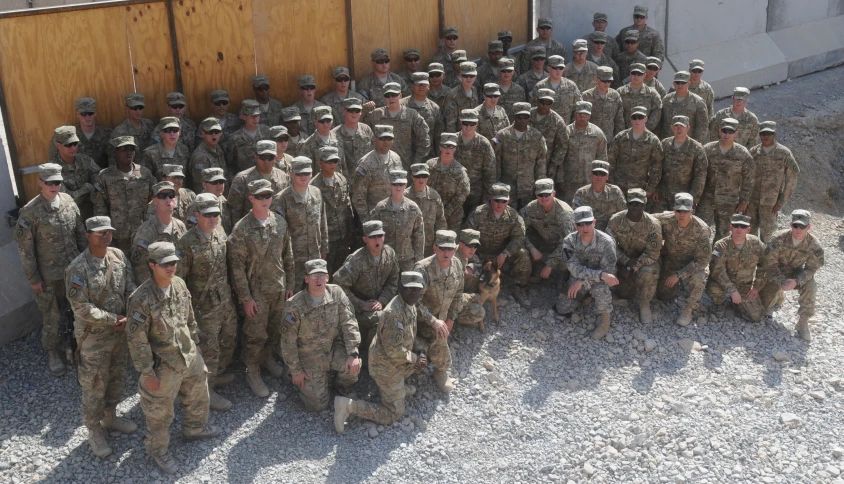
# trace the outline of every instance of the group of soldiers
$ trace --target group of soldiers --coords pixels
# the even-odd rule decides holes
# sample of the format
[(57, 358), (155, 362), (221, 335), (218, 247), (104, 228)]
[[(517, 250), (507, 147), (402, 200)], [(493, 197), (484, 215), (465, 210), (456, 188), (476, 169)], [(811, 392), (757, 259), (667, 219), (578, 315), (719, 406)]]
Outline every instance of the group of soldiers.
[[(58, 321), (72, 309), (78, 378), (82, 388), (82, 412), (93, 454), (103, 458), (112, 452), (103, 431), (135, 432), (137, 424), (115, 415), (130, 358), (140, 375), (138, 389), (146, 420), (146, 450), (168, 474), (178, 468), (168, 448), (176, 396), (186, 409), (181, 431), (187, 440), (216, 436), (221, 430), (208, 422), (209, 410), (226, 411), (233, 404), (216, 391), (241, 378), (231, 370), (236, 351), (246, 368), (245, 381), (257, 398), (271, 394), (260, 372), (294, 384), (309, 412), (328, 409), (334, 391), (335, 426), (341, 434), (350, 414), (388, 425), (404, 414), (405, 398), (417, 391), (405, 379), (432, 364), (435, 383), (445, 393), (453, 388), (448, 337), (456, 324), (482, 328), (486, 310), (478, 303), (485, 263), (514, 278), (513, 296), (521, 306), (530, 307), (529, 286), (553, 280), (562, 287), (555, 309), (566, 317), (591, 302), (598, 317), (593, 337), (601, 340), (609, 329), (614, 300), (635, 299), (642, 323), (652, 323), (651, 299), (679, 300), (678, 325), (688, 326), (706, 288), (716, 316), (735, 309), (741, 317), (758, 322), (783, 301), (784, 291), (799, 292), (798, 335), (808, 341), (816, 289), (813, 273), (823, 265), (823, 250), (811, 231), (811, 216), (805, 209), (792, 211), (790, 228), (777, 231), (777, 215), (793, 192), (799, 167), (788, 148), (775, 141), (776, 123), (761, 122), (746, 107), (749, 89), (735, 88), (731, 107), (713, 113), (713, 89), (701, 79), (704, 62), (697, 60), (675, 75), (669, 93), (656, 78), (665, 52), (659, 33), (647, 26), (647, 8), (636, 6), (633, 25), (609, 39), (606, 14), (594, 14), (595, 31), (572, 43), (572, 61), (566, 64), (566, 49), (552, 38), (552, 21), (539, 18), (536, 38), (518, 55), (509, 52), (513, 34), (503, 30), (478, 64), (467, 59), (454, 26), (442, 30), (442, 49), (424, 71), (416, 48), (403, 51), (406, 70), (392, 74), (387, 49), (372, 51), (372, 73), (352, 87), (348, 68), (333, 68), (334, 89), (316, 102), (314, 76), (298, 76), (300, 101), (289, 107), (270, 97), (268, 76), (252, 77), (255, 98), (243, 101), (238, 115), (228, 112), (229, 96), (223, 89), (210, 92), (210, 115), (196, 125), (187, 117), (184, 94), (167, 94), (168, 115), (155, 124), (144, 117), (144, 95), (126, 94), (126, 120), (112, 130), (96, 124), (96, 101), (87, 97), (75, 101), (79, 125), (55, 128), (48, 162), (39, 166), (39, 194), (21, 209), (15, 232), (24, 269), (44, 318), (42, 339), (53, 375), (65, 373)], [(353, 390), (364, 364), (381, 391), (380, 404), (358, 399)]]

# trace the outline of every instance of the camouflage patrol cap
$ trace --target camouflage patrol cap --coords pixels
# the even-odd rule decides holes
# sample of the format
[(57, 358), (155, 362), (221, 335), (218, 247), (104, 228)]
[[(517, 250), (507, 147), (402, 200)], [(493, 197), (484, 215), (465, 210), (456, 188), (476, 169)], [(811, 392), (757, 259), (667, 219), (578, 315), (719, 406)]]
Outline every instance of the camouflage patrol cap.
[(748, 100), (750, 95), (750, 90), (745, 87), (735, 87), (732, 98), (742, 100)]
[(252, 116), (260, 115), (261, 113), (260, 107), (258, 101), (247, 99), (242, 101), (240, 112), (241, 115)]
[(798, 209), (791, 212), (791, 224), (799, 226), (806, 227), (811, 224), (811, 214), (808, 210)]
[(636, 5), (634, 8), (634, 12), (633, 13), (634, 15), (638, 15), (647, 16), (648, 14), (648, 8), (645, 6), (640, 5)]
[(229, 101), (229, 97), (227, 91), (221, 89), (211, 90), (210, 96), (211, 102), (215, 103), (219, 101)]
[(271, 140), (260, 140), (256, 142), (256, 155), (260, 156), (261, 155), (268, 154), (277, 155), (277, 143)]
[(605, 13), (599, 12), (597, 12), (593, 14), (593, 21), (597, 21), (601, 20), (608, 21), (608, 15)]
[(88, 97), (84, 97), (75, 100), (76, 109), (78, 113), (89, 112), (96, 112), (96, 101), (92, 98)]
[(300, 113), (297, 107), (293, 106), (281, 109), (282, 122), (287, 122), (300, 121), (301, 117)]
[(575, 105), (575, 113), (584, 113), (591, 114), (592, 110), (592, 103), (588, 101), (578, 101)]
[(742, 225), (746, 227), (749, 227), (751, 223), (751, 217), (743, 213), (736, 213), (731, 216), (731, 225)]
[(373, 128), (374, 137), (379, 139), (386, 137), (392, 139), (394, 138), (393, 126), (389, 125), (375, 125)]
[(55, 163), (45, 163), (38, 166), (39, 177), (42, 181), (46, 182), (53, 181), (63, 181), (62, 171), (62, 167)]
[(176, 191), (175, 187), (173, 183), (169, 181), (162, 181), (157, 183), (152, 187), (153, 195), (157, 195), (161, 192), (166, 191), (171, 191), (175, 192)]
[(350, 97), (343, 100), (342, 104), (344, 109), (362, 109), (362, 102), (359, 98)]
[(705, 61), (698, 59), (694, 59), (690, 61), (689, 62), (689, 71), (695, 70), (696, 69), (704, 70)]
[(579, 206), (574, 211), (574, 215), (575, 223), (591, 222), (595, 220), (592, 208), (589, 206)]
[(170, 105), (176, 104), (180, 104), (184, 105), (186, 103), (186, 99), (183, 93), (177, 92), (172, 92), (167, 94), (166, 99), (167, 104)]
[(460, 63), (464, 62), (468, 60), (468, 58), (467, 54), (465, 50), (455, 50), (451, 55), (451, 62), (454, 63)]
[(363, 234), (368, 237), (372, 237), (378, 235), (384, 235), (383, 224), (380, 220), (371, 220), (363, 223), (362, 226)]
[(76, 128), (72, 126), (60, 126), (54, 130), (54, 140), (63, 145), (71, 143), (78, 143), (79, 139), (76, 133)]
[(219, 167), (205, 168), (201, 173), (202, 181), (208, 183), (219, 180), (225, 180), (224, 170)]
[(405, 271), (401, 273), (400, 278), (401, 285), (406, 288), (424, 288), (424, 280), (422, 274), (418, 272), (414, 271)]
[(678, 71), (674, 74), (673, 81), (673, 82), (678, 83), (688, 83), (690, 79), (690, 73), (687, 71)]
[(554, 67), (566, 66), (565, 65), (565, 60), (563, 56), (557, 55), (552, 55), (547, 58), (547, 62), (549, 66)]
[(535, 189), (535, 193), (538, 195), (551, 194), (554, 190), (554, 181), (549, 178), (542, 178), (535, 181), (534, 185)]
[(281, 124), (277, 126), (273, 126), (269, 128), (270, 138), (274, 140), (280, 140), (280, 138), (287, 136), (289, 140), (289, 133), (287, 128)]
[(510, 192), (511, 188), (509, 185), (502, 183), (498, 182), (494, 183), (491, 189), (491, 196), (494, 200), (503, 201), (510, 199)]
[(584, 39), (575, 39), (577, 40), (573, 41), (573, 46), (572, 51), (575, 52), (581, 52), (588, 51), (588, 42)]
[(98, 232), (108, 230), (116, 230), (111, 224), (111, 219), (107, 216), (94, 216), (86, 219), (85, 223), (86, 231), (91, 232)]
[(399, 83), (393, 82), (389, 82), (385, 84), (383, 88), (383, 92), (385, 96), (390, 93), (401, 94), (401, 86)]
[(350, 72), (348, 68), (344, 66), (337, 66), (333, 68), (332, 73), (332, 78), (336, 79), (341, 76), (345, 76), (350, 78)]
[(612, 81), (614, 78), (614, 73), (612, 68), (608, 66), (599, 66), (597, 71), (597, 76), (600, 80), (605, 81)]
[(426, 72), (415, 72), (411, 75), (412, 83), (415, 85), (419, 84), (420, 85), (429, 85), (429, 74)]
[(414, 55), (418, 57), (420, 57), (421, 56), (420, 51), (416, 48), (408, 48), (403, 51), (402, 56), (402, 57), (406, 59), (408, 57)]
[(631, 29), (626, 31), (624, 36), (624, 40), (634, 40), (638, 41), (640, 36), (640, 32), (635, 29)]
[(308, 275), (319, 273), (328, 274), (327, 266), (327, 262), (322, 259), (313, 259), (305, 262), (305, 274)]
[(275, 193), (269, 180), (261, 179), (251, 181), (247, 184), (247, 188), (249, 195), (256, 195), (268, 192), (271, 193)]
[(739, 124), (738, 120), (728, 117), (721, 120), (720, 127), (721, 130), (730, 129), (734, 131), (738, 131)]
[(221, 213), (220, 201), (219, 201), (218, 197), (210, 193), (202, 193), (196, 196), (194, 203), (197, 211), (204, 214), (209, 213)]
[(680, 192), (675, 195), (674, 200), (674, 211), (690, 211), (693, 209), (694, 201), (693, 197), (690, 193)]
[(648, 112), (646, 107), (642, 106), (634, 106), (631, 110), (631, 117), (637, 115), (639, 115), (648, 116)]
[(644, 204), (646, 203), (647, 196), (645, 191), (640, 188), (632, 188), (627, 191), (627, 202), (629, 203), (638, 202)]
[(441, 133), (440, 138), (440, 146), (451, 147), (456, 147), (457, 143), (458, 133)]
[(165, 129), (174, 127), (181, 129), (181, 125), (179, 119), (176, 117), (168, 116), (160, 119), (159, 123), (156, 127), (156, 131), (162, 131)]
[(480, 232), (477, 230), (467, 228), (460, 231), (459, 238), (460, 242), (462, 242), (467, 245), (480, 245)]
[(479, 120), (479, 114), (477, 110), (473, 109), (463, 109), (460, 113), (460, 121), (463, 122), (463, 121), (476, 122)]
[(386, 49), (382, 48), (375, 48), (371, 53), (371, 60), (374, 61), (381, 59), (383, 57), (389, 57), (389, 53)]
[(407, 184), (407, 172), (404, 170), (389, 170), (389, 178), (391, 184), (398, 184), (400, 183)]
[(546, 26), (549, 27), (553, 27), (553, 22), (551, 18), (545, 17), (540, 17), (537, 22), (537, 27), (542, 27)]
[(112, 139), (111, 142), (115, 148), (119, 148), (125, 146), (130, 146), (137, 147), (133, 136), (120, 136)]
[(295, 174), (299, 175), (313, 172), (313, 162), (310, 158), (303, 156), (297, 156), (292, 160), (291, 167), (291, 171)]
[(640, 63), (632, 63), (630, 67), (630, 73), (637, 72), (643, 75), (646, 71), (646, 67), (644, 64)]
[(775, 133), (777, 124), (773, 121), (764, 121), (759, 124), (759, 132), (762, 133), (766, 132)]
[(448, 230), (438, 230), (435, 234), (435, 245), (440, 248), (445, 249), (453, 249), (457, 247), (457, 235), (454, 231)]
[(599, 31), (594, 31), (591, 36), (592, 38), (592, 42), (598, 44), (602, 44), (600, 43), (606, 44), (607, 40), (607, 35), (605, 32)]
[(510, 58), (503, 58), (499, 60), (499, 72), (504, 71), (504, 72), (511, 71), (515, 71), (515, 61)]
[(444, 27), (441, 33), (441, 37), (446, 37), (450, 35), (455, 35), (455, 36), (459, 35), (458, 32), (459, 32), (457, 27), (455, 26), (446, 26), (448, 27)]
[(315, 121), (320, 121), (324, 119), (333, 119), (333, 115), (331, 106), (318, 106), (313, 108), (311, 115)]
[(591, 172), (601, 172), (609, 174), (610, 165), (607, 161), (601, 160), (593, 160), (591, 163)]
[(170, 262), (175, 262), (180, 260), (174, 244), (166, 241), (159, 241), (151, 244), (147, 247), (148, 253), (148, 261), (158, 264), (164, 264)]
[(318, 154), (320, 160), (325, 161), (336, 160), (340, 160), (339, 151), (337, 147), (331, 146), (324, 146), (319, 149)]
[(688, 116), (682, 115), (675, 115), (672, 119), (672, 126), (675, 125), (681, 125), (686, 127), (690, 126), (689, 125), (690, 120), (689, 120)]
[(427, 163), (417, 163), (411, 165), (411, 172), (413, 177), (417, 177), (423, 175), (430, 175), (430, 172)]
[(528, 51), (529, 56), (530, 54), (531, 59), (540, 58), (546, 58), (546, 48), (541, 45), (534, 45)]
[(145, 98), (143, 94), (137, 93), (130, 93), (125, 95), (125, 102), (126, 106), (130, 107), (134, 107), (138, 106), (145, 107)]
[(537, 98), (541, 100), (549, 100), (553, 101), (555, 93), (552, 89), (545, 88), (541, 88), (537, 90)]
[(301, 75), (297, 77), (297, 84), (300, 89), (307, 86), (315, 86), (315, 79), (313, 75)]
[(215, 130), (223, 130), (217, 118), (212, 116), (204, 119), (200, 124), (200, 129), (206, 133)]
[(427, 69), (429, 73), (436, 72), (444, 73), (444, 66), (440, 63), (430, 63)]
[(161, 171), (163, 176), (172, 178), (177, 177), (185, 178), (184, 169), (181, 165), (175, 164), (165, 164), (161, 166)]
[(486, 83), (483, 87), (483, 94), (487, 96), (496, 96), (494, 95), (500, 96), (501, 94), (499, 86), (497, 83)]
[(492, 40), (488, 42), (488, 52), (503, 52), (503, 42), (500, 40)]
[(461, 76), (470, 75), (477, 75), (477, 64), (473, 62), (469, 61), (464, 61), (466, 62), (461, 62), (460, 67), (460, 72)]
[(508, 38), (512, 40), (513, 36), (512, 32), (508, 30), (503, 30), (498, 32), (497, 37), (500, 40), (504, 40), (502, 39)]
[(512, 105), (513, 114), (514, 116), (521, 115), (530, 115), (531, 106), (530, 103), (524, 102), (517, 102)]
[(655, 66), (661, 69), (662, 65), (662, 61), (657, 57), (649, 56), (651, 57), (647, 57), (646, 64), (646, 66), (650, 67), (651, 66)]
[(251, 78), (253, 88), (257, 88), (261, 86), (265, 85), (269, 87), (269, 77), (265, 75), (256, 75)]

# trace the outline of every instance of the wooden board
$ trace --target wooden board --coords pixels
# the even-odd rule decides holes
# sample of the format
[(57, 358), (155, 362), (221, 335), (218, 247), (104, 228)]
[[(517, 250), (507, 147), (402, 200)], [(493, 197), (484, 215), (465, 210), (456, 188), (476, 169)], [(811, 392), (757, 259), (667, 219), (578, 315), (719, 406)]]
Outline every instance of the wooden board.
[(527, 42), (527, 28), (528, 0), (445, 0), (445, 26), (457, 26), (459, 30), (459, 45), (461, 49), (465, 49), (470, 59), (478, 58), (488, 50), (488, 41), (497, 39), (497, 33), (502, 30), (510, 30), (513, 34), (513, 46)]
[(136, 92), (144, 94), (146, 105), (143, 115), (157, 123), (160, 118), (166, 115), (166, 94), (176, 89), (172, 46), (165, 3), (149, 3), (129, 6), (125, 7), (126, 25)]

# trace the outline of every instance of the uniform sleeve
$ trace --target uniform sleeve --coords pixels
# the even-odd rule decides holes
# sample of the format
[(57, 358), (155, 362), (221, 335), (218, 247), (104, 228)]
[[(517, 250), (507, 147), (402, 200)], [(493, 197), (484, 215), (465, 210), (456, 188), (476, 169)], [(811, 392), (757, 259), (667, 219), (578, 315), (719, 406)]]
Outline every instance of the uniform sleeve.
[[(617, 266), (616, 247), (617, 245), (613, 239), (608, 237), (609, 238), (603, 239), (607, 242), (603, 249), (602, 257), (600, 262), (601, 270), (598, 274), (598, 280), (600, 280), (601, 271), (615, 275), (617, 270)], [(598, 242), (601, 242), (600, 238)]]
[(340, 325), (343, 335), (344, 344), (347, 356), (359, 351), (359, 347), (361, 342), (361, 337), (358, 323), (355, 317), (355, 311), (350, 302), (343, 291), (337, 291), (340, 301)]
[(124, 294), (124, 301), (128, 301), (129, 296), (136, 290), (138, 285), (135, 280), (133, 272), (131, 269), (131, 265), (128, 259), (124, 253), (118, 249), (120, 258), (125, 269), (124, 271), (126, 279)]
[(754, 276), (753, 287), (760, 290), (767, 284), (767, 280), (766, 273), (764, 269), (765, 259), (764, 255), (766, 248), (764, 242), (758, 239), (756, 249), (758, 253), (758, 260)]
[(571, 275), (574, 279), (592, 283), (596, 283), (600, 281), (600, 275), (603, 269), (591, 269), (581, 264), (579, 260), (575, 256), (575, 250), (570, 239), (566, 238), (562, 244), (562, 258), (568, 268)]
[(428, 126), (424, 119), (418, 114), (417, 115), (413, 124), (414, 144), (413, 163), (424, 163), (431, 147), (431, 134)]
[(601, 135), (597, 144), (596, 149), (595, 159), (597, 160), (608, 161), (608, 145), (606, 136), (601, 132)]
[(512, 215), (516, 219), (512, 225), (510, 233), (510, 240), (505, 249), (508, 256), (515, 255), (518, 251), (524, 247), (526, 235), (525, 234), (525, 225), (523, 220), (513, 209)]
[[(605, 133), (605, 136), (609, 137), (613, 137), (625, 129), (623, 103), (619, 102), (615, 113), (613, 119), (613, 126), (614, 128), (613, 133)], [(615, 67), (615, 79), (618, 79), (619, 73), (618, 75), (617, 67)]]
[(693, 197), (693, 199), (696, 204), (700, 202), (706, 181), (708, 168), (708, 162), (705, 151), (701, 148), (698, 148), (697, 152), (693, 158), (693, 178), (690, 193)]
[(499, 179), (497, 158), (490, 143), (489, 148), (483, 151), (482, 156), (483, 176), (485, 189), (485, 193), (487, 196), (492, 193), (492, 187)]
[(365, 301), (355, 296), (351, 289), (357, 279), (356, 269), (353, 264), (349, 264), (347, 259), (346, 263), (337, 270), (332, 276), (332, 282), (340, 287), (346, 296), (348, 301), (357, 309), (362, 309), (362, 306)]
[(744, 146), (749, 149), (748, 150), (758, 142), (759, 138), (759, 126), (758, 119), (754, 119), (754, 123), (750, 127), (750, 135), (748, 139), (748, 145)]
[(722, 242), (718, 240), (712, 252), (711, 269), (711, 273), (710, 277), (720, 285), (729, 294), (737, 290), (729, 277), (725, 266), (724, 253), (726, 248)]
[(434, 225), (434, 231), (444, 230), (448, 229), (447, 223), (445, 218), (444, 205), (440, 197), (439, 203), (435, 205), (436, 211)]
[(676, 274), (682, 279), (686, 279), (696, 273), (704, 270), (708, 265), (711, 258), (710, 231), (709, 227), (704, 227), (697, 236), (695, 243), (696, 245), (695, 255), (693, 259)]
[(137, 294), (137, 291), (129, 300), (127, 307), (128, 324), (127, 327), (127, 341), (131, 357), (134, 365), (137, 371), (142, 374), (151, 374), (154, 370), (153, 354), (148, 339), (148, 332), (151, 319), (151, 315), (148, 309), (141, 299), (144, 294)]
[(289, 281), (295, 276), (295, 259), (292, 247), (292, 241), (289, 230), (285, 230), (282, 251), (282, 257), (286, 278), (285, 277), (286, 287), (290, 287)]
[[(525, 229), (525, 234), (529, 233), (530, 229), (534, 226), (532, 226), (531, 218), (527, 215), (527, 205), (519, 211), (519, 215), (521, 216), (524, 223)], [(535, 245), (531, 242), (530, 238), (525, 235), (525, 248), (529, 251), (536, 249)]]
[(300, 317), (297, 313), (295, 305), (291, 303), (286, 305), (280, 331), (281, 331), (280, 348), (284, 361), (289, 367), (293, 377), (300, 375), (304, 372), (299, 358), (298, 343), (298, 334), (300, 326)]
[(813, 279), (816, 272), (819, 269), (824, 265), (824, 252), (822, 247), (818, 243), (813, 241), (813, 243), (809, 249), (808, 258), (803, 268), (797, 275), (796, 280), (799, 286), (801, 286)]
[(411, 235), (411, 242), (414, 253), (414, 260), (420, 260), (424, 258), (425, 233), (424, 232), (424, 221), (421, 212), (417, 208), (417, 212), (413, 222), (414, 226)]
[(181, 242), (185, 239), (183, 237), (176, 242), (175, 246), (179, 254), (180, 252), (180, 259), (177, 265), (176, 275), (186, 281), (192, 265), (193, 256), (193, 252), (190, 247)]
[(538, 180), (546, 176), (548, 167), (547, 160), (548, 151), (547, 150), (547, 145), (544, 138), (537, 130), (539, 137), (537, 141), (539, 148), (535, 165), (535, 180)]
[(366, 221), (369, 213), (367, 206), (366, 197), (371, 180), (371, 176), (363, 163), (360, 163), (354, 173), (352, 193), (352, 204), (359, 217), (361, 222)]
[(617, 165), (621, 159), (621, 137), (617, 135), (618, 136), (613, 137), (607, 149), (607, 157), (606, 159), (610, 165), (610, 178), (607, 180), (615, 183), (614, 179), (615, 177)]
[(657, 90), (651, 88), (653, 92), (651, 93), (652, 101), (652, 107), (648, 114), (648, 119), (646, 123), (646, 128), (650, 131), (657, 132), (656, 128), (660, 125), (660, 121), (662, 117), (662, 109), (663, 103), (662, 99), (656, 91)]
[[(394, 253), (390, 258), (389, 274), (377, 299), (382, 305), (384, 308), (397, 294), (398, 286), (400, 275), (400, 270), (397, 259)], [(382, 251), (382, 256), (385, 254)]]
[(568, 133), (563, 123), (559, 123), (560, 125), (555, 130), (553, 144), (553, 149), (547, 151), (546, 157), (547, 161), (546, 169), (549, 177), (554, 179), (555, 183), (560, 183), (564, 182), (563, 175), (563, 168), (568, 149), (569, 140)]
[(705, 102), (696, 103), (696, 107), (692, 116), (694, 120), (694, 131), (689, 135), (694, 139), (702, 143), (706, 141), (708, 132), (707, 126), (708, 118)]
[(329, 249), (329, 231), (327, 221), (326, 204), (318, 188), (316, 188), (316, 193), (320, 195), (320, 249), (319, 253), (328, 253)]
[(97, 181), (94, 185), (94, 191), (91, 196), (91, 198), (94, 210), (94, 214), (98, 216), (109, 216), (109, 211), (107, 189), (102, 173), (97, 177)]
[[(623, 218), (620, 213), (615, 213), (609, 220), (605, 233), (614, 239), (617, 237), (619, 226)], [(630, 259), (623, 251), (617, 243), (615, 247), (617, 262), (621, 265), (626, 265)]]
[(89, 289), (85, 274), (71, 266), (65, 271), (65, 278), (66, 296), (69, 301), (75, 317), (79, 321), (85, 323), (86, 327), (113, 325), (117, 320), (118, 315), (104, 310), (95, 305), (90, 299)]
[(654, 136), (654, 142), (652, 143), (648, 179), (648, 183), (645, 191), (650, 194), (655, 192), (658, 186), (662, 176), (664, 157), (664, 153), (661, 144), (656, 136)]
[(785, 175), (783, 185), (779, 196), (776, 203), (777, 205), (782, 206), (789, 200), (796, 186), (797, 176), (800, 170), (798, 165), (792, 153), (789, 151), (785, 161)]
[(132, 266), (136, 282), (142, 283), (151, 277), (150, 276), (148, 262), (148, 252), (147, 247), (150, 242), (139, 237), (137, 233), (132, 243), (131, 250), (131, 254)]
[(182, 283), (185, 289), (185, 294), (188, 300), (186, 319), (186, 324), (194, 344), (198, 347), (200, 343), (198, 325), (194, 313), (192, 299), (191, 295), (187, 288), (183, 280)]
[(239, 233), (232, 233), (227, 242), (227, 258), (230, 280), (239, 303), (242, 304), (252, 300), (246, 266), (248, 259), (246, 241), (241, 239)]
[(454, 321), (458, 318), (462, 303), (462, 295), (464, 291), (464, 278), (462, 265), (454, 262), (453, 267), (460, 272), (456, 278), (458, 282), (456, 289), (453, 294), (451, 303), (447, 312), (447, 318)]
[[(493, 148), (493, 154), (496, 160), (502, 160), (503, 144), (501, 141), (503, 137), (500, 130), (490, 141)], [(501, 175), (500, 171), (501, 169), (501, 164), (496, 164), (495, 180), (501, 180)], [(489, 190), (488, 193), (492, 193)]]
[(658, 32), (653, 35), (653, 47), (651, 55), (660, 59), (660, 61), (664, 61), (665, 57), (665, 47), (664, 42), (661, 36)]
[(751, 155), (745, 149), (745, 156), (742, 163), (741, 178), (742, 176), (739, 198), (739, 204), (748, 204), (751, 190), (753, 186), (755, 173), (755, 164)]
[(766, 248), (764, 257), (765, 261), (764, 266), (766, 280), (772, 281), (776, 281), (780, 286), (784, 285), (787, 279), (781, 271), (779, 267), (778, 255), (779, 247), (777, 244), (778, 240), (773, 238), (769, 243)]
[[(723, 116), (721, 111), (717, 111), (714, 115), (711, 116), (708, 124), (709, 130), (709, 135), (711, 140), (715, 141), (719, 140), (719, 127), (720, 121)], [(703, 144), (703, 141), (700, 142)]]
[(397, 320), (396, 315), (391, 311), (383, 311), (381, 314), (381, 320), (379, 324), (378, 342), (383, 348), (385, 353), (389, 359), (397, 362), (401, 361), (407, 363), (414, 364), (418, 357), (409, 349), (404, 347), (403, 343), (404, 337), (404, 331), (402, 322)]
[(654, 263), (658, 261), (660, 256), (660, 252), (662, 247), (662, 230), (661, 225), (658, 221), (654, 220), (646, 237), (646, 245), (645, 249), (638, 259), (638, 266), (643, 267)]
[(228, 196), (227, 200), (233, 217), (237, 220), (243, 217), (248, 210), (245, 210), (245, 206), (247, 201), (247, 197), (245, 194), (245, 187), (244, 178), (238, 175), (232, 182), (231, 186), (228, 192)]
[(458, 128), (459, 111), (456, 103), (454, 100), (454, 96), (453, 91), (449, 91), (443, 101), (443, 116), (446, 132), (456, 132), (460, 131)]
[(38, 268), (36, 251), (33, 230), (35, 229), (33, 220), (29, 219), (29, 212), (21, 213), (16, 225), (15, 232), (15, 237), (19, 254), (25, 274), (30, 285), (34, 285), (43, 282)]
[(144, 150), (141, 157), (140, 165), (148, 169), (153, 175), (157, 179), (161, 178), (157, 168), (155, 164), (151, 153), (145, 150)]

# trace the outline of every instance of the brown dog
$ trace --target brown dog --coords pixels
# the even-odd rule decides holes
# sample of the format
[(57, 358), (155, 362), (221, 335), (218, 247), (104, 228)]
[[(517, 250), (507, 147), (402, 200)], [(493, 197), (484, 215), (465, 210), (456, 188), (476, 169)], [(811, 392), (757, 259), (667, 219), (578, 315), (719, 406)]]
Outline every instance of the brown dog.
[[(486, 301), (491, 301), (493, 310), (494, 318), (496, 322), (500, 322), (498, 311), (497, 299), (500, 291), (500, 276), (501, 272), (493, 260), (485, 263), (479, 279), (479, 289), (480, 293), (478, 303), (482, 307)], [(479, 324), (479, 330), (484, 331), (484, 324), (482, 320)]]

